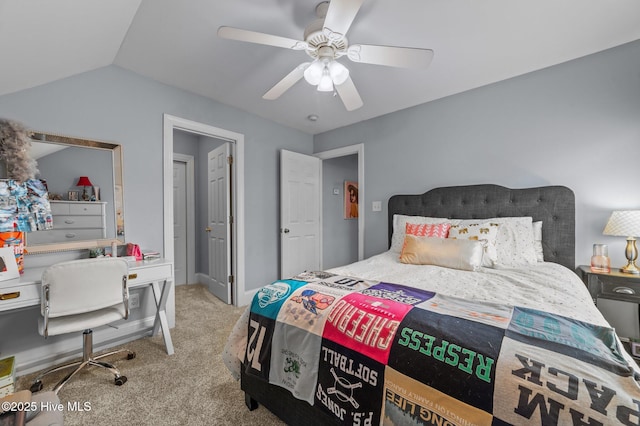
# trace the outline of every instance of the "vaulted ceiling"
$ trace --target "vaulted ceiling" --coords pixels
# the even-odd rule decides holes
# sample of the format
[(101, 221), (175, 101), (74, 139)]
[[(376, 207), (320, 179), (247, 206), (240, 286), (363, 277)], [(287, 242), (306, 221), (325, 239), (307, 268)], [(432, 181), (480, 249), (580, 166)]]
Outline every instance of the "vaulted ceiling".
[[(0, 95), (16, 92), (112, 64), (166, 84), (183, 89), (311, 134), (319, 133), (527, 73), (640, 39), (640, 0), (365, 0), (347, 34), (349, 43), (371, 44), (434, 49), (434, 58), (427, 69), (408, 69), (352, 62), (345, 57), (338, 60), (347, 66), (363, 101), (363, 107), (348, 112), (337, 95), (330, 92), (319, 92), (302, 79), (276, 100), (265, 100), (261, 96), (296, 67), (310, 59), (304, 52), (220, 38), (217, 33), (219, 26), (229, 26), (302, 40), (305, 27), (316, 18), (314, 11), (319, 0), (8, 0), (0, 0)], [(308, 120), (309, 115), (318, 116), (316, 121)]]

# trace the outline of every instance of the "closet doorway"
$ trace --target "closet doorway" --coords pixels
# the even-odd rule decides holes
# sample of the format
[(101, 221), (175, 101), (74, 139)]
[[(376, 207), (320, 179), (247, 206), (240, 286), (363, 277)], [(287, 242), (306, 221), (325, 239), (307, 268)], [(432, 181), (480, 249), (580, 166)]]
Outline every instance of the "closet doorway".
[[(174, 223), (174, 285), (192, 284), (196, 283), (195, 275), (196, 269), (195, 253), (196, 243), (195, 229), (196, 225), (195, 214), (195, 179), (194, 156), (174, 152), (173, 159), (173, 189), (174, 201), (173, 205)], [(175, 134), (174, 140), (178, 139)]]
[[(243, 168), (244, 140), (243, 135), (195, 122), (165, 115), (164, 120), (164, 186), (165, 190), (164, 241), (165, 257), (174, 261), (176, 285), (186, 278), (187, 283), (200, 283), (205, 285), (218, 297), (226, 303), (242, 304), (244, 292), (244, 203), (243, 196), (244, 180), (242, 174)], [(229, 176), (228, 192), (231, 200), (224, 216), (228, 218), (229, 242), (223, 252), (211, 246), (208, 229), (211, 221), (210, 209), (217, 204), (207, 201), (212, 197), (208, 177), (208, 153), (226, 145), (235, 166)], [(221, 263), (210, 256), (211, 249), (216, 249), (215, 256), (219, 256), (228, 267), (224, 274), (209, 266), (215, 264), (217, 268)], [(188, 166), (190, 158), (194, 160), (193, 172), (185, 171), (186, 176), (182, 176), (183, 164)], [(190, 176), (194, 175), (192, 189), (188, 189)], [(193, 206), (189, 209), (190, 199), (194, 199)], [(182, 234), (186, 234), (186, 242), (183, 241)], [(182, 179), (188, 183), (182, 184)]]

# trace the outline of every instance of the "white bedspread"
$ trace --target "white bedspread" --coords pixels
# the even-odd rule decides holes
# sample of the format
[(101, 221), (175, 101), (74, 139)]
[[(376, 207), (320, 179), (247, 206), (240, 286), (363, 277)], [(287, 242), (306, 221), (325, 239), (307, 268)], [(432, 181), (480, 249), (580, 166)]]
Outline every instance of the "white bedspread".
[(399, 262), (397, 253), (388, 251), (365, 260), (327, 271), (337, 274), (406, 285), (443, 294), (474, 300), (494, 302), (543, 310), (590, 323), (608, 326), (607, 322), (594, 304), (586, 287), (576, 274), (563, 266), (554, 263), (544, 262), (518, 269), (497, 269), (483, 268), (477, 272), (458, 270), (426, 265), (410, 265)]
[[(478, 272), (455, 270), (436, 266), (403, 264), (399, 261), (397, 252), (388, 251), (365, 260), (341, 267), (331, 269), (327, 271), (337, 274), (410, 286), (446, 295), (473, 300), (492, 302), (532, 308), (561, 315), (589, 323), (605, 326), (609, 325), (593, 302), (587, 289), (576, 273), (558, 264), (545, 262), (518, 269), (497, 269), (483, 268)], [(223, 354), (223, 360), (233, 376), (240, 379), (240, 359), (244, 358), (248, 325), (249, 307), (237, 322), (229, 338)]]

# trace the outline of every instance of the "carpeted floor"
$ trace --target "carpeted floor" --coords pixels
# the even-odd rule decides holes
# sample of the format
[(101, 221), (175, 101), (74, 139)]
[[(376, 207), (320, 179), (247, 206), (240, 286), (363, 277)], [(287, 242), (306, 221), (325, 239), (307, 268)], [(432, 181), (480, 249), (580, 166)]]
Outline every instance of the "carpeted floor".
[[(114, 359), (113, 361), (123, 374), (128, 377), (128, 382), (122, 386), (114, 386), (112, 375), (105, 370), (92, 368), (77, 376), (62, 389), (58, 395), (65, 407), (65, 425), (115, 425), (122, 424), (145, 425), (283, 425), (276, 417), (263, 407), (251, 412), (245, 406), (243, 393), (238, 382), (233, 379), (223, 363), (221, 355), (227, 336), (244, 308), (238, 308), (226, 305), (212, 295), (201, 284), (176, 287), (176, 326), (171, 332), (176, 354), (167, 356), (161, 336), (139, 339), (124, 346), (138, 353), (134, 360)], [(28, 389), (34, 374), (18, 378), (17, 389)], [(51, 389), (63, 375), (45, 379), (45, 390)], [(90, 408), (84, 411), (67, 410), (68, 403)]]

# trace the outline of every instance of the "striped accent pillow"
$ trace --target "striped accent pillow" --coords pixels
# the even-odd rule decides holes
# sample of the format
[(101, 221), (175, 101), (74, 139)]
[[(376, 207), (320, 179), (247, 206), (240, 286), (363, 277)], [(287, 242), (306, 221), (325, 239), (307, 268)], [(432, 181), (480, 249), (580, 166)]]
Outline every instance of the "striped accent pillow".
[(406, 234), (421, 237), (447, 238), (451, 224), (449, 223), (425, 224), (415, 224), (407, 222), (406, 225)]

